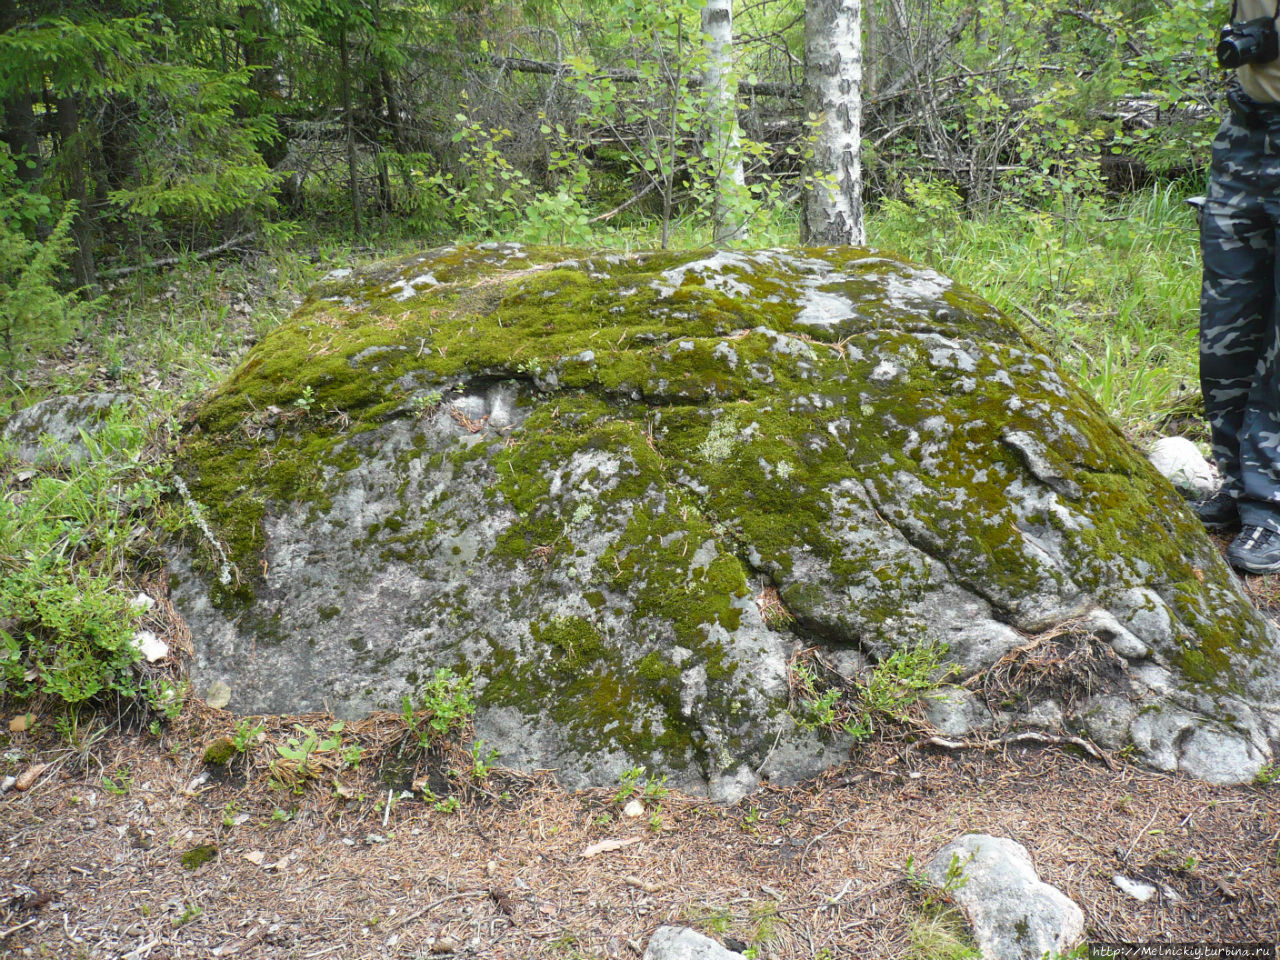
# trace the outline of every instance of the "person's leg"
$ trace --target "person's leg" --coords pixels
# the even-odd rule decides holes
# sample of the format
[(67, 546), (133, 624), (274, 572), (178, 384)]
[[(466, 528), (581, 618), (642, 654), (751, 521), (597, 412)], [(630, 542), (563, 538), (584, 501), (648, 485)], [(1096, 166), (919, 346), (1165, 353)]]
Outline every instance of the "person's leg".
[[(1245, 402), (1238, 433), (1241, 486), (1240, 511), (1242, 523), (1280, 532), (1280, 316), (1274, 307), (1268, 315), (1254, 374), (1254, 380)], [(1280, 265), (1273, 258), (1272, 269), (1273, 304), (1280, 304)], [(1265, 206), (1272, 224), (1280, 224), (1280, 197), (1266, 200)], [(1280, 168), (1280, 157), (1271, 161)]]
[(1275, 306), (1275, 229), (1259, 191), (1260, 166), (1268, 162), (1263, 131), (1246, 127), (1234, 112), (1223, 123), (1214, 142), (1210, 184), (1201, 219), (1201, 247), (1204, 267), (1200, 317), (1200, 376), (1206, 414), (1211, 429), (1214, 459), (1223, 478), (1223, 489), (1238, 498), (1245, 492), (1241, 466), (1241, 433), (1249, 399), (1257, 380), (1260, 358), (1266, 348)]

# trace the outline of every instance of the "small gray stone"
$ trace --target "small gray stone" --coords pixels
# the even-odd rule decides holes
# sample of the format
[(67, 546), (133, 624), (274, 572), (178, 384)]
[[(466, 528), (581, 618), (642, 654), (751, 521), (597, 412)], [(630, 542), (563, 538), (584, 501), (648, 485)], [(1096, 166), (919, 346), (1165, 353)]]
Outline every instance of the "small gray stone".
[(760, 775), (776, 785), (788, 785), (813, 776), (848, 759), (853, 742), (852, 737), (842, 732), (832, 732), (824, 735), (816, 731), (804, 731), (784, 716), (783, 720), (787, 725), (780, 736), (776, 738), (768, 755), (757, 771)]
[(948, 685), (926, 699), (924, 710), (926, 719), (944, 736), (963, 737), (991, 722), (990, 713), (982, 702), (971, 692), (961, 687)]
[(1128, 741), (1130, 726), (1138, 714), (1138, 708), (1124, 695), (1102, 695), (1090, 699), (1081, 710), (1081, 718), (1086, 733), (1098, 746), (1108, 750), (1122, 749)]
[(1157, 888), (1150, 884), (1131, 879), (1121, 874), (1113, 875), (1112, 882), (1116, 887), (1130, 896), (1142, 902), (1147, 902), (1155, 896)]
[(1109, 611), (1097, 607), (1086, 615), (1081, 624), (1081, 628), (1093, 634), (1110, 645), (1116, 654), (1130, 660), (1146, 658), (1151, 653), (1148, 645), (1120, 623), (1116, 616)]
[(1129, 727), (1133, 744), (1142, 754), (1150, 766), (1157, 770), (1171, 772), (1177, 768), (1178, 756), (1175, 745), (1181, 738), (1185, 730), (1194, 724), (1194, 717), (1188, 712), (1170, 704), (1160, 704), (1140, 712)]
[[(15, 444), (17, 457), (21, 460), (37, 464), (78, 463), (87, 454), (80, 431), (91, 434), (113, 407), (128, 402), (128, 395), (121, 393), (102, 393), (98, 394), (52, 397), (28, 407), (9, 417), (0, 431), (0, 438)], [(53, 441), (52, 447), (42, 442), (42, 437)]]
[(1022, 718), (1023, 722), (1033, 727), (1049, 730), (1059, 730), (1063, 727), (1064, 715), (1061, 705), (1055, 700), (1049, 699), (1032, 706), (1025, 713)]
[(654, 932), (644, 954), (644, 960), (743, 960), (742, 954), (728, 950), (717, 942), (691, 929), (664, 925)]
[(854, 648), (839, 648), (831, 651), (825, 658), (827, 665), (843, 678), (847, 680), (855, 680), (860, 678), (871, 666), (869, 659), (860, 651)]
[(712, 779), (709, 785), (709, 797), (714, 803), (733, 804), (759, 789), (759, 779), (747, 766), (739, 766), (731, 773), (726, 773)]
[[(929, 863), (926, 871), (930, 881), (947, 892), (968, 917), (979, 949), (986, 960), (1041, 960), (1047, 951), (1057, 955), (1071, 950), (1084, 934), (1084, 916), (1080, 908), (1057, 889), (1040, 881), (1026, 849), (1012, 840), (979, 834), (966, 834), (946, 846)], [(952, 861), (957, 865), (961, 882), (956, 883)]]

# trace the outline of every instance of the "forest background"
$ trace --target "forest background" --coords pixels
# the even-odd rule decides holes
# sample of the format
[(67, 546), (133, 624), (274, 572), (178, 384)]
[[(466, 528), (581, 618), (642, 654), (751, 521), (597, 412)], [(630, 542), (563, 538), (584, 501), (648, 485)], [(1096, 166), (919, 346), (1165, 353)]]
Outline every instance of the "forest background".
[[(104, 379), (144, 388), (175, 364), (198, 375), (182, 381), (196, 390), (221, 369), (217, 361), (279, 319), (269, 293), (356, 259), (463, 239), (488, 238), (598, 247), (702, 246), (712, 238), (715, 195), (726, 165), (742, 162), (746, 180), (735, 201), (745, 247), (796, 243), (811, 127), (803, 99), (804, 0), (740, 0), (734, 13), (732, 59), (740, 136), (717, 135), (700, 82), (708, 66), (700, 0), (360, 0), (28, 2), (0, 3), (0, 81), (5, 149), (0, 148), (0, 360), (7, 409)], [(867, 0), (862, 5), (862, 158), (868, 241), (937, 266), (1021, 318), (1129, 429), (1143, 432), (1192, 400), (1198, 271), (1194, 216), (1180, 201), (1200, 189), (1226, 77), (1213, 65), (1212, 42), (1228, 5), (1207, 0), (1002, 0)], [(69, 350), (98, 357), (97, 364), (59, 364)], [(233, 323), (241, 300), (254, 300), (251, 323)]]
[[(738, 0), (729, 57), (703, 34), (705, 0), (226, 0), (180, 4), (173, 0), (0, 0), (0, 417), (51, 395), (120, 392), (139, 400), (89, 441), (91, 457), (70, 468), (27, 469), (0, 450), (0, 697), (38, 694), (76, 705), (113, 693), (143, 700), (169, 719), (182, 705), (173, 679), (138, 672), (136, 586), (157, 569), (165, 532), (190, 527), (169, 459), (181, 404), (223, 378), (251, 344), (290, 314), (311, 282), (329, 270), (457, 241), (490, 239), (610, 248), (790, 245), (800, 241), (806, 190), (825, 181), (810, 162), (821, 117), (805, 108), (805, 19), (858, 8), (856, 1)], [(1200, 190), (1226, 77), (1213, 64), (1212, 43), (1227, 7), (1207, 0), (864, 0), (861, 6), (861, 125), (862, 206), (868, 243), (907, 254), (971, 286), (1011, 314), (1085, 384), (1135, 441), (1172, 430), (1202, 439), (1195, 371), (1199, 267), (1194, 213), (1182, 200)], [(716, 76), (733, 95), (715, 97)]]

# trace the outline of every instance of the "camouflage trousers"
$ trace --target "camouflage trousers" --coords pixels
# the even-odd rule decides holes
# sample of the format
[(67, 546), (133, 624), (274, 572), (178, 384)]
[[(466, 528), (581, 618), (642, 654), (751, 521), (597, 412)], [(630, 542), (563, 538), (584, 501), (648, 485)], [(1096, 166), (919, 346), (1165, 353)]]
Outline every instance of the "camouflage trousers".
[(1238, 498), (1242, 522), (1280, 531), (1280, 278), (1277, 260), (1280, 229), (1280, 109), (1259, 104), (1234, 87), (1228, 96), (1231, 109), (1213, 141), (1210, 183), (1201, 218), (1201, 248), (1204, 266), (1200, 318), (1200, 379), (1212, 437), (1213, 455), (1227, 489)]

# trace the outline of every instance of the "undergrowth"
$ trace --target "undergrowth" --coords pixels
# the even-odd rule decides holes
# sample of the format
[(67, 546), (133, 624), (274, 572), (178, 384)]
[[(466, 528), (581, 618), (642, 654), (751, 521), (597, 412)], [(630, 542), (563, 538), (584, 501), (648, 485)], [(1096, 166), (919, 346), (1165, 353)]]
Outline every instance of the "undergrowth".
[(897, 649), (859, 679), (846, 680), (820, 662), (815, 654), (801, 655), (791, 663), (792, 713), (800, 727), (809, 730), (839, 730), (857, 740), (865, 740), (883, 726), (908, 722), (912, 707), (921, 699), (937, 689), (958, 669), (943, 662), (947, 651), (945, 644), (924, 643)]
[(135, 603), (131, 580), (153, 537), (152, 530), (178, 520), (175, 510), (159, 508), (166, 489), (167, 461), (147, 453), (147, 426), (138, 415), (119, 407), (112, 410), (92, 434), (82, 434), (83, 455), (75, 460), (66, 446), (45, 443), (46, 466), (20, 468), (10, 449), (0, 449), (8, 481), (0, 502), (0, 695), (22, 700), (41, 694), (72, 705), (111, 693), (132, 697), (144, 692), (166, 700), (164, 685), (143, 683), (133, 668), (142, 656), (135, 642), (136, 624), (145, 609)]

